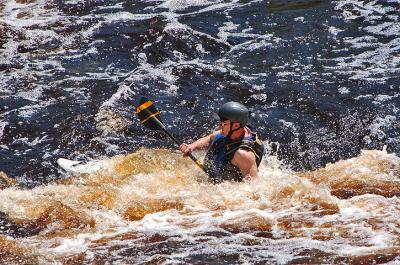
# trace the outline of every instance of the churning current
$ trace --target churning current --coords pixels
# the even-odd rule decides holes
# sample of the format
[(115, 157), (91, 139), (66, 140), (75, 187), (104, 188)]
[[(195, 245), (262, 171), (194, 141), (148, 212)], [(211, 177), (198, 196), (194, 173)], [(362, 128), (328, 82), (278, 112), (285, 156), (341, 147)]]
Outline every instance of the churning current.
[[(0, 262), (6, 264), (400, 264), (400, 239), (400, 0), (272, 0), (268, 1), (182, 0), (121, 1), (111, 0), (0, 0)], [(138, 99), (143, 95), (154, 101), (168, 130), (181, 141), (190, 142), (218, 128), (212, 113), (226, 101), (239, 101), (251, 110), (251, 124), (259, 133), (268, 149), (256, 180), (212, 185), (191, 160), (182, 157), (171, 140), (160, 132), (150, 131), (140, 124), (134, 112)], [(66, 173), (56, 165), (58, 157), (87, 162), (90, 170)]]

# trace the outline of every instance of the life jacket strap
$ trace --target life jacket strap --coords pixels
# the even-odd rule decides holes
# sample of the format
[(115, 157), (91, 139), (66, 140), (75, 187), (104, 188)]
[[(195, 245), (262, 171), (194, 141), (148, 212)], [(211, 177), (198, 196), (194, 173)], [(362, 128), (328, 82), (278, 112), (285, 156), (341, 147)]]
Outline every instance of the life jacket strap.
[(229, 161), (232, 159), (236, 151), (241, 148), (242, 149), (246, 149), (254, 153), (256, 157), (257, 166), (258, 165), (259, 165), (265, 152), (265, 150), (264, 146), (257, 133), (251, 131), (251, 135), (243, 138), (240, 140), (230, 143), (228, 143), (224, 146), (226, 146), (226, 155)]

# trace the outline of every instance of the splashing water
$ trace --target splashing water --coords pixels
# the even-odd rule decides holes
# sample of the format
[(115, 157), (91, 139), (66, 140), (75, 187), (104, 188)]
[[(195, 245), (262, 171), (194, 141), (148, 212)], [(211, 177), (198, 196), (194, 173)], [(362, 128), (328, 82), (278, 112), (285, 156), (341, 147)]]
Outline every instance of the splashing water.
[(319, 170), (311, 172), (296, 173), (282, 167), (271, 158), (261, 166), (259, 179), (242, 183), (225, 182), (218, 185), (212, 185), (190, 160), (182, 158), (180, 154), (162, 149), (143, 149), (135, 153), (97, 162), (103, 164), (103, 168), (95, 173), (75, 176), (29, 190), (13, 186), (2, 190), (0, 207), (8, 233), (18, 238), (2, 237), (1, 251), (9, 254), (1, 257), (3, 261), (18, 260), (25, 262), (107, 262), (137, 263), (150, 261), (180, 263), (203, 262), (215, 260), (237, 263), (271, 261), (279, 264), (294, 263), (326, 263), (395, 260), (400, 251), (398, 218), (399, 214), (399, 201), (400, 183), (399, 178), (400, 158), (385, 151), (365, 151), (358, 157), (337, 162)]

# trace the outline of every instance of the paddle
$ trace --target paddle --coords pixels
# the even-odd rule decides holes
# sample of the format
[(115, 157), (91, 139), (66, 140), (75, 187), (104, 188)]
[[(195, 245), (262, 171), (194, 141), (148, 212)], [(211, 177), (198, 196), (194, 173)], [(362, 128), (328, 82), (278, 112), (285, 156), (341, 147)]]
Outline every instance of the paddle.
[[(142, 97), (139, 102), (139, 106), (136, 109), (136, 113), (142, 124), (143, 124), (148, 128), (152, 130), (161, 130), (175, 142), (179, 147), (181, 144), (173, 135), (169, 133), (165, 126), (162, 122), (160, 118), (160, 112), (156, 108), (152, 100)], [(198, 166), (203, 170), (204, 170), (202, 163), (192, 154), (188, 152), (188, 155), (196, 164)]]

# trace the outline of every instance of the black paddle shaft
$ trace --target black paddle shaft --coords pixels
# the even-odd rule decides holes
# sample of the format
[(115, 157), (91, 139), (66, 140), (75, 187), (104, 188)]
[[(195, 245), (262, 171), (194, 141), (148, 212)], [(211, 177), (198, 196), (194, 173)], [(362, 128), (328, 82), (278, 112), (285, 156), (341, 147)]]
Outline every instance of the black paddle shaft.
[[(146, 98), (142, 98), (140, 101), (140, 104), (136, 111), (137, 114), (142, 123), (143, 124), (147, 127), (153, 130), (160, 130), (160, 129), (176, 143), (179, 147), (181, 144), (166, 128), (159, 118), (159, 112), (155, 107), (152, 101), (151, 101)], [(193, 154), (189, 152), (187, 155), (203, 170), (204, 170), (203, 165), (199, 161)]]
[[(178, 146), (178, 148), (181, 144), (176, 138), (165, 129), (165, 125), (163, 129), (162, 127), (163, 132), (169, 136)], [(193, 155), (190, 151), (187, 155), (195, 162), (196, 162), (197, 165), (198, 163), (198, 159), (195, 157)]]

